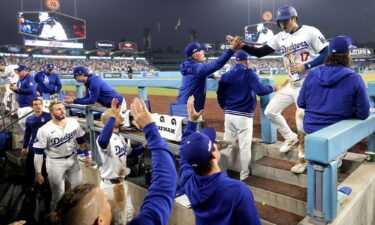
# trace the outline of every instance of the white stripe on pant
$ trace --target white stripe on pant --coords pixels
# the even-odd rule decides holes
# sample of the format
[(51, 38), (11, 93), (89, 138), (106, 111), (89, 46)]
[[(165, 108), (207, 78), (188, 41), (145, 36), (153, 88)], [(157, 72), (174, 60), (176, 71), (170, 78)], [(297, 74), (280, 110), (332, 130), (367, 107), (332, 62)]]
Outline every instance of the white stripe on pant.
[(52, 195), (51, 203), (50, 207), (52, 212), (55, 209), (58, 201), (63, 195), (65, 191), (65, 178), (67, 178), (72, 188), (76, 187), (77, 185), (81, 184), (82, 180), (82, 174), (78, 159), (76, 154), (74, 154), (68, 158), (58, 159), (52, 159), (47, 157), (46, 167), (48, 175), (48, 179), (50, 184)]
[(230, 158), (232, 153), (233, 147), (237, 138), (239, 142), (241, 169), (240, 175), (240, 179), (243, 180), (248, 177), (250, 172), (249, 168), (251, 161), (251, 150), (253, 131), (253, 118), (247, 117), (228, 114), (225, 114), (225, 125), (224, 140), (232, 143), (224, 150), (220, 152)]

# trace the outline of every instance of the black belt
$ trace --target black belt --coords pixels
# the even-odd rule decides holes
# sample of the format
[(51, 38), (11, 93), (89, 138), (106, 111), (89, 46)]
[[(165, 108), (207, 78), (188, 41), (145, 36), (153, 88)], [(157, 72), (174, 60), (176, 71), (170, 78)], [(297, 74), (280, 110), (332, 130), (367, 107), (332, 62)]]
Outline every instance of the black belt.
[(66, 159), (70, 157), (74, 154), (74, 152), (71, 154), (66, 156), (58, 157), (49, 157), (47, 158), (54, 159)]
[(102, 181), (108, 181), (112, 184), (118, 184), (122, 182), (124, 180), (126, 180), (126, 177), (122, 178), (124, 179), (118, 178), (112, 179), (108, 179), (102, 178)]

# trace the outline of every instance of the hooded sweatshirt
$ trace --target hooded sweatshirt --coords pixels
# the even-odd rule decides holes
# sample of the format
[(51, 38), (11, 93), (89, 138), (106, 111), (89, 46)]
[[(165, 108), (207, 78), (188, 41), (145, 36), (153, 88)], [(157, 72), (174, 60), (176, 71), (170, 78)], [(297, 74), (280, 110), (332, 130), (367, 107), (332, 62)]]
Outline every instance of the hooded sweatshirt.
[(77, 104), (87, 105), (96, 103), (97, 102), (101, 104), (103, 106), (109, 108), (111, 107), (111, 102), (113, 98), (117, 98), (119, 100), (119, 104), (121, 105), (123, 100), (123, 97), (115, 91), (113, 87), (112, 87), (105, 81), (94, 75), (89, 75), (87, 82), (85, 83), (86, 91), (85, 95), (83, 98), (79, 98), (75, 99), (74, 103)]
[(209, 64), (203, 64), (198, 62), (191, 59), (186, 59), (180, 66), (180, 71), (182, 75), (182, 80), (177, 99), (177, 104), (187, 104), (188, 98), (193, 94), (195, 98), (195, 102), (194, 104), (195, 108), (198, 112), (204, 108), (205, 101), (206, 95), (207, 78), (212, 77), (212, 73), (218, 70), (225, 65), (225, 64), (231, 57), (235, 53), (230, 49), (213, 62)]
[(365, 120), (369, 115), (369, 102), (365, 84), (360, 75), (350, 69), (340, 65), (335, 66), (329, 65), (322, 65), (312, 70), (308, 75), (302, 86), (297, 102), (298, 107), (305, 109), (304, 126), (305, 133), (311, 133), (326, 127), (339, 121), (351, 118), (355, 118)]
[[(190, 164), (185, 159), (180, 148), (180, 183), (182, 191), (188, 196), (190, 202), (195, 215), (197, 225), (237, 225), (241, 224), (252, 225), (259, 225), (261, 224), (257, 210), (255, 205), (253, 196), (250, 190), (244, 183), (234, 179), (229, 178), (225, 172), (219, 172), (209, 176), (200, 176), (195, 174)], [(181, 147), (182, 149), (187, 137), (196, 130), (196, 123), (188, 121), (182, 138)]]

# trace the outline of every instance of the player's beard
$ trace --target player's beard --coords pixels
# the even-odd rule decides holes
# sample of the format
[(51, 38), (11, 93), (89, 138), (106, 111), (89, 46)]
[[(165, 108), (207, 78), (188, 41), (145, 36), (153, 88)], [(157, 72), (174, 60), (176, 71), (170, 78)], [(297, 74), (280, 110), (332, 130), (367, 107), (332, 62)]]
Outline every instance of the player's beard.
[(54, 117), (55, 119), (60, 121), (65, 119), (66, 117), (66, 115), (64, 114), (60, 114), (62, 115), (54, 115)]

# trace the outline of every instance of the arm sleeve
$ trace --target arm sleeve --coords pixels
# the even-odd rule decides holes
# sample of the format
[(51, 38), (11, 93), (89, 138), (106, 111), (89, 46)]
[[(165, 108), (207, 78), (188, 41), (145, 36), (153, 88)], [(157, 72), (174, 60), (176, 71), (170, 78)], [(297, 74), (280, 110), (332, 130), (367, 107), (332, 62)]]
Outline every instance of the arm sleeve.
[(92, 83), (91, 86), (90, 91), (86, 90), (86, 93), (84, 98), (79, 98), (75, 99), (74, 103), (77, 104), (81, 104), (85, 105), (94, 104), (97, 100), (99, 96), (100, 90), (100, 88), (98, 84), (96, 84)]
[(29, 79), (25, 82), (27, 83), (26, 87), (22, 88), (23, 89), (18, 89), (18, 93), (25, 94), (30, 94), (35, 93), (33, 92), (37, 89), (36, 88), (35, 82), (33, 78), (27, 78)]
[(257, 225), (261, 225), (260, 217), (259, 217), (252, 193), (251, 192), (246, 186), (241, 185), (241, 189), (240, 189), (237, 197), (238, 201), (236, 205), (236, 210), (234, 215), (236, 223), (234, 224), (242, 224)]
[(369, 100), (365, 84), (361, 77), (359, 77), (356, 89), (356, 93), (354, 105), (354, 114), (355, 118), (362, 119), (362, 120), (367, 119), (370, 113), (370, 109)]
[(262, 47), (258, 48), (252, 46), (248, 46), (246, 45), (242, 47), (242, 50), (253, 56), (256, 56), (258, 58), (268, 55), (274, 52), (275, 50), (269, 46), (267, 45), (263, 45)]
[(57, 85), (56, 89), (56, 93), (59, 94), (62, 88), (62, 86), (59, 74), (56, 74), (57, 78), (56, 79), (56, 87)]
[(47, 147), (47, 137), (44, 131), (43, 127), (42, 127), (38, 130), (37, 135), (37, 136), (33, 145), (33, 148), (44, 149)]
[(29, 144), (31, 135), (31, 128), (30, 124), (28, 120), (26, 120), (25, 129), (24, 135), (23, 148), (27, 148)]
[(152, 183), (149, 188), (139, 213), (129, 224), (131, 225), (138, 224), (154, 224), (167, 225), (171, 212), (175, 193), (177, 186), (177, 176), (172, 153), (168, 150), (168, 146), (164, 139), (162, 139), (154, 122), (144, 127), (144, 131), (148, 144), (148, 148), (152, 154)]
[(252, 90), (254, 90), (255, 93), (260, 96), (266, 95), (272, 93), (274, 90), (275, 89), (271, 86), (262, 84), (259, 77), (258, 76), (255, 72), (251, 70), (247, 70), (248, 77), (250, 78), (249, 81), (250, 86)]
[(34, 156), (34, 164), (35, 172), (37, 173), (41, 173), (42, 166), (43, 162), (43, 154), (38, 154), (37, 152)]
[(222, 77), (218, 84), (217, 95), (217, 99), (219, 104), (222, 109), (224, 109), (226, 100), (225, 87), (224, 89), (225, 83), (225, 81), (223, 77)]
[(187, 125), (183, 133), (179, 152), (180, 162), (180, 184), (181, 188), (184, 188), (186, 182), (191, 176), (194, 173), (192, 168), (190, 164), (185, 160), (182, 153), (182, 149), (186, 142), (187, 137), (189, 136), (196, 131), (196, 129), (197, 123), (195, 122), (188, 121)]
[(305, 70), (313, 68), (320, 65), (324, 63), (324, 61), (328, 54), (328, 46), (324, 48), (319, 52), (319, 56), (314, 59), (311, 61), (305, 64), (304, 65)]
[(197, 74), (201, 77), (207, 77), (213, 73), (218, 70), (225, 65), (225, 64), (231, 57), (234, 53), (235, 52), (230, 49), (224, 53), (217, 59), (213, 62), (208, 64), (199, 64), (197, 67)]
[(110, 141), (110, 139), (112, 135), (112, 133), (116, 120), (114, 117), (110, 117), (107, 122), (103, 129), (98, 138), (98, 144), (101, 149), (106, 149)]

